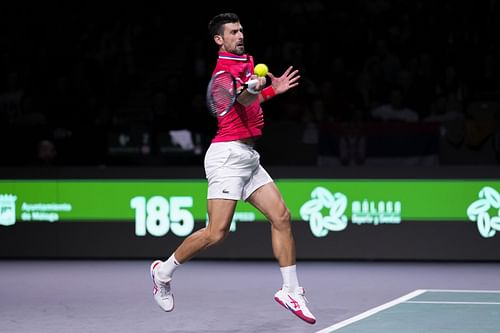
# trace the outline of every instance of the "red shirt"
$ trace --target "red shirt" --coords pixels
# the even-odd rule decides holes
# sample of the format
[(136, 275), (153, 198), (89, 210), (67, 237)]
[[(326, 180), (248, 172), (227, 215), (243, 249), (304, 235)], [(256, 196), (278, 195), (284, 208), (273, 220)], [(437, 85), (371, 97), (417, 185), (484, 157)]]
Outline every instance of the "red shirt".
[[(245, 106), (237, 102), (226, 115), (222, 117), (218, 117), (218, 130), (212, 142), (221, 142), (232, 141), (241, 139), (254, 138), (261, 136), (264, 123), (263, 114), (258, 97), (252, 104)], [(254, 64), (252, 56), (248, 55), (237, 55), (225, 52), (219, 52), (217, 63), (213, 73), (223, 70), (231, 73), (237, 80), (240, 85), (248, 81), (254, 70)]]

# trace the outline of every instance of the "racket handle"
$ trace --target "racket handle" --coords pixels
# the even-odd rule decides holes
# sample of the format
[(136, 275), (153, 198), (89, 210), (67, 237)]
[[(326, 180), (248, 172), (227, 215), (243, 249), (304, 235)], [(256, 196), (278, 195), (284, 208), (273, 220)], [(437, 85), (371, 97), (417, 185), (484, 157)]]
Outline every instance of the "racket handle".
[(253, 79), (246, 82), (247, 90), (249, 93), (254, 94), (254, 95), (259, 93), (259, 91), (254, 90), (255, 87), (259, 81), (258, 79)]
[(254, 79), (247, 81), (246, 85), (248, 89), (254, 89), (257, 84), (260, 81), (257, 79)]

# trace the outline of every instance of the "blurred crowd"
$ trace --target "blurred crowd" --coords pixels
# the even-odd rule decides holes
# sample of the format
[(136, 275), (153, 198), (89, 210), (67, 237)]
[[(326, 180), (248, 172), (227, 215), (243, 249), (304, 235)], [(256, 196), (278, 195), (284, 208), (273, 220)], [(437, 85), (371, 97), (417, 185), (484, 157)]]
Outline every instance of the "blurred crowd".
[[(166, 163), (175, 159), (181, 164), (199, 163), (203, 151), (217, 128), (214, 120), (205, 109), (205, 89), (215, 62), (216, 49), (208, 35), (207, 24), (211, 17), (221, 11), (236, 11), (239, 15), (246, 33), (246, 46), (257, 62), (263, 62), (278, 76), (290, 65), (300, 70), (302, 77), (300, 87), (265, 104), (266, 124), (270, 128), (287, 128), (279, 124), (301, 124), (302, 133), (290, 133), (285, 130), (281, 135), (300, 135), (302, 144), (319, 146), (318, 154), (332, 154), (346, 165), (352, 155), (359, 165), (366, 160), (367, 148), (377, 135), (384, 135), (387, 122), (408, 123), (426, 128), (428, 123), (439, 124), (436, 139), (454, 149), (489, 154), (483, 161), (500, 164), (500, 44), (496, 35), (500, 28), (500, 8), (497, 0), (469, 2), (420, 0), (290, 1), (278, 0), (255, 6), (229, 4), (225, 7), (193, 11), (189, 3), (174, 11), (168, 3), (149, 3), (140, 8), (134, 5), (66, 3), (58, 4), (37, 3), (29, 7), (13, 4), (7, 5), (0, 15), (2, 21), (0, 55), (0, 142), (3, 151), (0, 166), (23, 165), (107, 165), (142, 160), (143, 164)], [(178, 142), (172, 131), (187, 130), (193, 143)], [(323, 131), (334, 131), (335, 139), (327, 141)], [(473, 155), (467, 153), (459, 156), (469, 160)]]

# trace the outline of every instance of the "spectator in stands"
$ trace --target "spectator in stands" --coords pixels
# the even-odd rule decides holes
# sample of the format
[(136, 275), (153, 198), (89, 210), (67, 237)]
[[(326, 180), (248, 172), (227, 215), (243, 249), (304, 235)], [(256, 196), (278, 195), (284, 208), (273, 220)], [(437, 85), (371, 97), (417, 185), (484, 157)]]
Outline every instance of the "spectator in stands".
[(1, 91), (2, 87), (0, 85), (0, 121), (6, 124), (10, 123), (19, 116), (23, 97), (24, 93), (24, 89), (20, 81), (20, 75), (17, 71), (13, 71), (8, 74), (7, 81), (5, 89)]
[(342, 130), (339, 136), (339, 158), (342, 165), (348, 165), (352, 163), (358, 165), (364, 164), (366, 159), (366, 135), (364, 125), (363, 111), (360, 109), (355, 109), (353, 112), (353, 116), (351, 120), (342, 123)]
[(425, 122), (432, 122), (440, 124), (440, 135), (450, 143), (455, 146), (460, 145), (463, 140), (464, 136), (465, 117), (462, 106), (455, 94), (451, 93), (448, 96), (444, 95), (439, 95), (430, 107), (430, 114), (422, 119)]
[(57, 153), (55, 145), (51, 140), (46, 139), (42, 139), (42, 140), (38, 142), (37, 147), (36, 164), (43, 166), (48, 166), (56, 164)]
[[(357, 106), (368, 114), (383, 102), (392, 87), (399, 87), (406, 108), (415, 111), (420, 119), (431, 121), (449, 117), (449, 93), (453, 93), (463, 107), (471, 100), (485, 98), (498, 101), (500, 94), (500, 50), (495, 31), (499, 28), (499, 0), (462, 4), (449, 1), (419, 1), (406, 4), (393, 0), (350, 2), (340, 3), (322, 0), (304, 2), (281, 0), (267, 4), (268, 13), (271, 17), (293, 19), (295, 25), (286, 27), (279, 19), (273, 25), (275, 33), (273, 38), (264, 33), (269, 27), (260, 21), (250, 27), (260, 38), (258, 42), (262, 52), (254, 55), (276, 70), (284, 60), (302, 69), (300, 96), (289, 111), (285, 102), (273, 101), (276, 111), (265, 115), (269, 121), (291, 120), (301, 122), (304, 109), (318, 94), (323, 101), (327, 117), (344, 122)], [(46, 6), (27, 13), (18, 2), (12, 2), (1, 12), (4, 25), (13, 28), (3, 33), (4, 41), (0, 56), (0, 125), (8, 126), (21, 136), (23, 132), (16, 129), (26, 123), (67, 128), (96, 123), (108, 132), (112, 126), (137, 124), (137, 113), (121, 115), (121, 111), (135, 102), (149, 107), (148, 126), (181, 128), (192, 125), (193, 114), (183, 103), (204, 96), (210, 64), (205, 61), (207, 46), (188, 27), (182, 41), (174, 45), (156, 42), (182, 21), (180, 15), (164, 20), (160, 14), (169, 8), (167, 4), (140, 7), (123, 5), (119, 15), (100, 14), (116, 12), (112, 5), (80, 5), (70, 2), (59, 11), (52, 11)], [(152, 101), (142, 93), (161, 80), (153, 112)], [(404, 111), (395, 113), (400, 121), (415, 121)], [(389, 103), (375, 111), (388, 116)], [(204, 13), (193, 13), (193, 22), (199, 22)], [(334, 50), (325, 58), (326, 44)], [(210, 133), (204, 123), (197, 125)], [(11, 157), (20, 164), (25, 160)], [(190, 53), (184, 52), (188, 44)]]
[(372, 109), (371, 112), (371, 116), (375, 119), (387, 121), (390, 120), (410, 122), (416, 122), (420, 119), (418, 113), (411, 109), (407, 107), (404, 103), (402, 94), (400, 89), (396, 88), (393, 88), (390, 94), (390, 101)]
[(436, 99), (432, 104), (430, 108), (430, 114), (422, 119), (423, 121), (430, 122), (440, 122), (440, 123), (462, 119), (464, 118), (463, 108), (460, 102), (455, 94), (451, 93), (448, 95), (439, 95)]

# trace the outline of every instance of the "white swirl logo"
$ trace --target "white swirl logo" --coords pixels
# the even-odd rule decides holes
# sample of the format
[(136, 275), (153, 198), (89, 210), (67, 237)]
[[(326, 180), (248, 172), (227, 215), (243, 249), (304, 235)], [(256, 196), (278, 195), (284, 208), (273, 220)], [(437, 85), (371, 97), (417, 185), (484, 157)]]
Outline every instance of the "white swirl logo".
[[(474, 202), (468, 207), (467, 212), (468, 218), (472, 221), (477, 222), (477, 226), (480, 233), (484, 238), (488, 238), (493, 237), (496, 233), (496, 231), (500, 231), (500, 195), (494, 188), (487, 186), (481, 189), (479, 193), (479, 199)], [(492, 208), (497, 209), (497, 216), (490, 217), (489, 210)]]
[[(314, 236), (319, 237), (325, 237), (329, 231), (339, 231), (343, 230), (347, 227), (348, 219), (344, 214), (347, 206), (347, 197), (341, 193), (332, 194), (329, 190), (323, 187), (316, 187), (311, 193), (311, 200), (308, 201), (301, 206), (300, 211), (301, 218), (305, 221), (309, 221), (310, 228)], [(329, 211), (329, 215), (323, 216), (321, 212), (325, 209)]]

